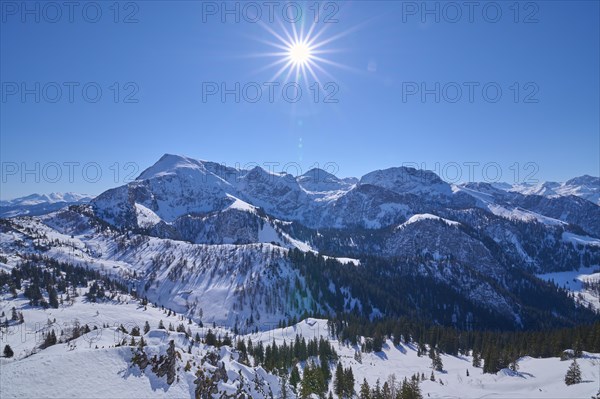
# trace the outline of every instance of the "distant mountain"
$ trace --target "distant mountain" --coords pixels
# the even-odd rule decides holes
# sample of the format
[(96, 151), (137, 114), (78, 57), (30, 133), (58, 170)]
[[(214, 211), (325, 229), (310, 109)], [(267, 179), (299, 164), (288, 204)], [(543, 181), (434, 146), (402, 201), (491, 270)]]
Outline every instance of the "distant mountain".
[(88, 195), (69, 192), (66, 193), (32, 194), (27, 196), (21, 197), (6, 201), (0, 201), (0, 217), (9, 217), (29, 215), (30, 216), (36, 216), (55, 211), (69, 205), (84, 203), (89, 202), (93, 197)]
[(555, 182), (543, 182), (535, 184), (520, 184), (512, 185), (508, 184), (500, 185), (496, 187), (509, 191), (518, 192), (527, 195), (538, 195), (552, 198), (571, 195), (579, 197), (594, 203), (600, 206), (600, 177), (596, 177), (587, 175), (573, 178), (563, 183)]

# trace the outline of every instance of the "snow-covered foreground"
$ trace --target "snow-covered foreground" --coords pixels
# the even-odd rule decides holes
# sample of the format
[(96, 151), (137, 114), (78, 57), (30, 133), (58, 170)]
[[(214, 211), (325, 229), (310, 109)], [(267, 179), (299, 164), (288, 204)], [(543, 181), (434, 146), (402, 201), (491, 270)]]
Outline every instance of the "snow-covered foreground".
[[(238, 362), (238, 353), (230, 347), (215, 348), (200, 344), (194, 345), (188, 355), (189, 342), (184, 334), (156, 329), (161, 319), (166, 326), (183, 324), (191, 330), (193, 337), (197, 332), (203, 337), (208, 327), (202, 328), (150, 305), (145, 307), (123, 294), (120, 302), (88, 303), (80, 296), (70, 305), (62, 305), (57, 309), (30, 308), (25, 300), (2, 297), (0, 310), (9, 316), (13, 306), (24, 314), (25, 324), (12, 326), (1, 337), (2, 346), (9, 344), (16, 354), (12, 359), (0, 358), (0, 394), (2, 398), (76, 397), (101, 398), (194, 397), (196, 373), (201, 368), (212, 369), (216, 367), (201, 361), (209, 352), (216, 352), (226, 371), (226, 380), (219, 383), (219, 391), (234, 395), (242, 382), (254, 398), (268, 397), (270, 390), (274, 397), (279, 397), (281, 384), (278, 377), (268, 374), (261, 367), (248, 367)], [(435, 372), (435, 382), (428, 380), (431, 373), (431, 360), (426, 356), (418, 357), (416, 347), (410, 345), (394, 346), (388, 339), (381, 353), (362, 353), (359, 359), (355, 356), (357, 348), (346, 346), (329, 336), (326, 320), (307, 319), (291, 327), (270, 330), (242, 337), (267, 344), (274, 340), (279, 344), (292, 341), (297, 334), (306, 338), (323, 337), (330, 340), (339, 354), (344, 367), (353, 367), (357, 393), (364, 378), (373, 386), (379, 378), (382, 384), (393, 373), (399, 380), (417, 373), (424, 373), (427, 378), (420, 384), (424, 397), (484, 398), (590, 398), (600, 387), (600, 355), (587, 353), (578, 362), (581, 368), (583, 383), (571, 386), (565, 386), (564, 376), (571, 362), (555, 358), (545, 359), (521, 358), (517, 374), (505, 369), (496, 374), (483, 374), (481, 369), (472, 367), (472, 358), (442, 355), (445, 372)], [(164, 354), (171, 339), (182, 357), (177, 363), (177, 378), (171, 386), (166, 383), (166, 377), (158, 377), (148, 368), (142, 373), (137, 366), (131, 367), (132, 346), (117, 346), (124, 338), (128, 343), (131, 337), (119, 331), (117, 327), (122, 324), (129, 330), (136, 325), (142, 329), (147, 320), (152, 330), (143, 336), (151, 353)], [(53, 327), (66, 333), (75, 323), (88, 324), (93, 331), (65, 344), (58, 344), (45, 349), (36, 349), (42, 341), (42, 329)], [(225, 334), (228, 330), (216, 328), (217, 334)], [(190, 370), (183, 370), (188, 360), (192, 366)]]

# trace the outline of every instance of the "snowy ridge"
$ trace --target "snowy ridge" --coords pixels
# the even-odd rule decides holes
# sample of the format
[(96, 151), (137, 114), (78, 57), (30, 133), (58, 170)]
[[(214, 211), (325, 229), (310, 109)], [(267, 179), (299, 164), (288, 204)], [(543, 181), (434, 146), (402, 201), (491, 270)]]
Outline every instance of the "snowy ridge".
[[(72, 221), (65, 223), (62, 217), (47, 217), (45, 221), (55, 225), (58, 231), (36, 220), (16, 219), (23, 232), (0, 232), (0, 253), (11, 253), (13, 243), (22, 242), (25, 250), (34, 253), (33, 242), (26, 234), (25, 230), (34, 230), (44, 238), (36, 240), (36, 245), (49, 246), (45, 255), (60, 261), (88, 267), (109, 273), (123, 279), (131, 279), (134, 273), (143, 277), (138, 283), (141, 290), (150, 299), (192, 317), (202, 314), (205, 320), (232, 325), (237, 319), (241, 323), (252, 317), (257, 318), (260, 312), (263, 322), (280, 321), (283, 314), (299, 316), (311, 302), (310, 296), (296, 303), (301, 303), (301, 308), (292, 308), (282, 291), (289, 290), (296, 279), (303, 280), (285, 258), (288, 249), (267, 243), (240, 245), (223, 244), (219, 245), (204, 245), (137, 235), (93, 235), (90, 230), (71, 231)], [(16, 257), (11, 259), (12, 264), (20, 258)]]
[(562, 183), (554, 182), (545, 182), (534, 184), (523, 184), (509, 185), (503, 188), (509, 191), (516, 192), (527, 195), (539, 195), (548, 197), (575, 196), (583, 198), (600, 206), (600, 177), (596, 177), (586, 175), (574, 178)]
[(68, 192), (68, 193), (34, 194), (25, 197), (17, 198), (7, 201), (0, 201), (0, 217), (6, 218), (27, 215), (35, 216), (42, 215), (52, 212), (70, 205), (86, 203), (92, 200), (93, 197), (88, 195)]
[(4, 201), (0, 201), (0, 206), (30, 206), (45, 203), (51, 204), (59, 202), (68, 202), (72, 203), (77, 202), (86, 202), (92, 199), (93, 197), (89, 195), (70, 192), (63, 193), (55, 192), (48, 194), (33, 194), (26, 196)]
[(417, 214), (412, 216), (405, 222), (398, 226), (397, 228), (401, 228), (406, 226), (410, 224), (416, 223), (427, 220), (435, 220), (442, 221), (447, 224), (453, 226), (459, 226), (461, 223), (430, 214)]

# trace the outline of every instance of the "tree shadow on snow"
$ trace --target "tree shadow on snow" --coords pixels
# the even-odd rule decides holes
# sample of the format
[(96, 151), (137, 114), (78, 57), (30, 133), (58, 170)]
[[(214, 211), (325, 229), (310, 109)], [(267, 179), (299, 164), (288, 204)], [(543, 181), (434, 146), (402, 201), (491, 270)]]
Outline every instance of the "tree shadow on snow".
[(375, 356), (376, 356), (383, 360), (387, 360), (388, 358), (386, 354), (384, 353), (386, 352), (381, 351), (379, 352), (374, 352)]
[(141, 370), (136, 366), (132, 367), (128, 367), (116, 373), (126, 380), (131, 376), (135, 377), (140, 378), (144, 376), (149, 380), (152, 390), (155, 391), (161, 390), (166, 393), (169, 390), (170, 386), (166, 381), (166, 377), (158, 377), (149, 369), (149, 365), (145, 372)]
[(402, 344), (399, 344), (394, 346), (395, 348), (396, 349), (403, 354), (407, 354), (407, 351)]

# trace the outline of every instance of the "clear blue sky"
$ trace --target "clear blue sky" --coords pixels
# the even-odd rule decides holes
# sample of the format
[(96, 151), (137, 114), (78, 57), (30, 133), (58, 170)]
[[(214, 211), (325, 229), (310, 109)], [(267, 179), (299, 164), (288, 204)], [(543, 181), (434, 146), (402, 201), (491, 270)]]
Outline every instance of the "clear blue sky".
[[(456, 162), (462, 169), (462, 180), (469, 180), (467, 163), (476, 162), (472, 179), (480, 180), (483, 165), (495, 161), (502, 169), (502, 181), (515, 181), (515, 161), (520, 167), (519, 181), (532, 172), (536, 179), (562, 181), (581, 174), (600, 174), (599, 77), (599, 1), (546, 1), (522, 3), (515, 10), (513, 1), (481, 2), (472, 12), (463, 6), (460, 16), (444, 3), (427, 2), (429, 8), (440, 7), (439, 22), (434, 14), (422, 15), (421, 2), (368, 1), (338, 2), (338, 8), (322, 2), (322, 17), (332, 14), (338, 22), (315, 22), (311, 2), (305, 4), (303, 18), (296, 26), (316, 24), (314, 32), (324, 31), (316, 41), (327, 41), (319, 50), (327, 50), (316, 63), (327, 72), (315, 70), (322, 86), (331, 81), (339, 88), (334, 103), (315, 102), (306, 82), (284, 74), (273, 79), (278, 67), (265, 68), (282, 57), (263, 54), (281, 51), (264, 42), (278, 42), (274, 34), (292, 30), (294, 24), (283, 19), (282, 3), (274, 11), (276, 22), (269, 22), (268, 8), (263, 8), (259, 24), (246, 21), (256, 18), (255, 11), (239, 3), (239, 24), (234, 14), (221, 21), (221, 3), (142, 1), (121, 4), (116, 16), (112, 1), (95, 3), (83, 10), (84, 1), (69, 17), (69, 9), (44, 9), (44, 3), (27, 2), (34, 14), (23, 13), (21, 2), (2, 2), (0, 61), (2, 86), (0, 155), (3, 167), (1, 198), (6, 199), (34, 192), (73, 191), (95, 194), (122, 183), (128, 173), (135, 176), (167, 152), (234, 165), (276, 163), (275, 170), (296, 162), (305, 171), (314, 164), (336, 163), (339, 176), (359, 176), (372, 170), (416, 162), (428, 169), (444, 169), (447, 178), (455, 178)], [(277, 81), (272, 104), (268, 99), (268, 89), (263, 85), (263, 98), (254, 104), (243, 96), (238, 104), (230, 94), (223, 103), (218, 94), (203, 99), (203, 82), (224, 82), (229, 86)], [(296, 104), (284, 99), (281, 85), (298, 81), (304, 93)], [(432, 89), (439, 82), (440, 101), (435, 103), (435, 94), (408, 94), (423, 83)], [(85, 99), (81, 87), (93, 81), (102, 89), (102, 98), (93, 104), (94, 84)], [(71, 103), (67, 82), (77, 82)], [(136, 103), (123, 102), (137, 87)], [(465, 82), (475, 82), (473, 102)], [(457, 85), (462, 87), (462, 98), (453, 103)], [(494, 104), (495, 87), (502, 88), (502, 97)], [(62, 86), (61, 97), (54, 104), (56, 85)], [(92, 23), (98, 4), (102, 14), (97, 23)], [(101, 167), (103, 177), (95, 179), (95, 165)], [(39, 171), (23, 175), (23, 168), (35, 169), (39, 162)], [(33, 92), (22, 98), (23, 83)], [(488, 83), (488, 98), (484, 98), (482, 87)], [(116, 81), (119, 89), (118, 103), (114, 99)], [(88, 164), (87, 177), (82, 178), (82, 167)], [(494, 24), (498, 4), (502, 14)], [(138, 23), (122, 23), (129, 16)], [(121, 172), (115, 180), (115, 162)], [(69, 162), (74, 172), (69, 179)], [(487, 170), (493, 180), (494, 168)], [(62, 175), (55, 175), (59, 164)]]

